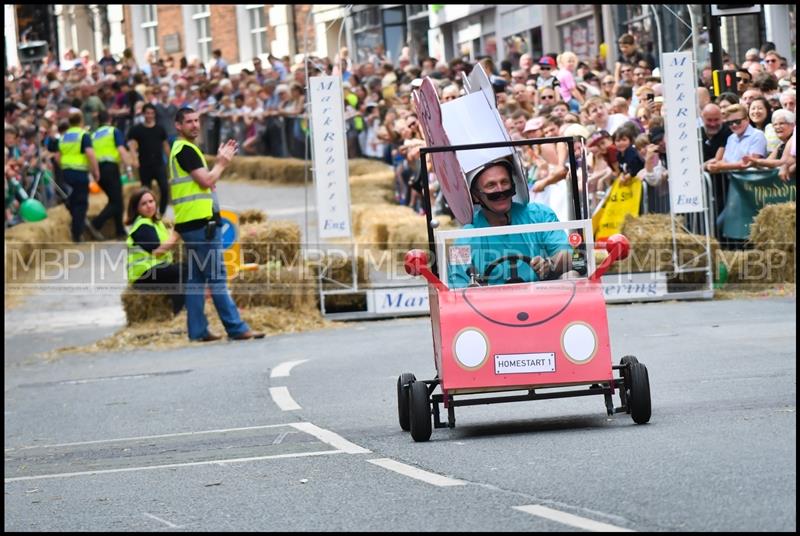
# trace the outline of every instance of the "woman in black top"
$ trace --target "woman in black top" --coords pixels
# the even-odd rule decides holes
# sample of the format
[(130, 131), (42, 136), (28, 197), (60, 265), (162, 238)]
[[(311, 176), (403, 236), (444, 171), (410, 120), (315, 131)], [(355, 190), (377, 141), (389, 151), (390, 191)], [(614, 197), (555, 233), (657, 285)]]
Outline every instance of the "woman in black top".
[[(151, 225), (134, 225), (137, 219), (141, 217), (146, 218), (155, 223), (162, 225), (157, 211), (155, 197), (149, 189), (141, 188), (131, 196), (128, 207), (126, 225), (133, 225), (137, 228), (129, 235), (129, 246), (138, 247), (151, 254), (156, 256), (169, 251), (175, 246), (179, 236), (173, 229), (168, 238), (162, 242), (159, 237), (155, 227)], [(133, 287), (142, 290), (160, 290), (169, 294), (173, 304), (173, 313), (177, 314), (184, 306), (184, 299), (183, 282), (185, 278), (186, 269), (185, 265), (169, 262), (165, 262), (152, 267), (131, 283)]]

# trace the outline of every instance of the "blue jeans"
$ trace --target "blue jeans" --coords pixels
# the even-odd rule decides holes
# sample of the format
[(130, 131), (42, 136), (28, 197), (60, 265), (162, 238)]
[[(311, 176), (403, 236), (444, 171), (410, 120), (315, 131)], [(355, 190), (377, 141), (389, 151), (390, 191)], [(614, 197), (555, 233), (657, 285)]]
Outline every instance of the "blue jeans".
[(217, 227), (214, 238), (206, 240), (206, 228), (183, 232), (181, 236), (186, 245), (187, 263), (187, 277), (185, 302), (187, 313), (188, 334), (190, 340), (198, 340), (208, 335), (208, 322), (204, 312), (206, 285), (210, 288), (214, 305), (227, 333), (231, 337), (247, 332), (250, 328), (240, 317), (238, 309), (228, 291), (226, 271), (223, 262), (223, 252), (221, 240), (221, 230)]

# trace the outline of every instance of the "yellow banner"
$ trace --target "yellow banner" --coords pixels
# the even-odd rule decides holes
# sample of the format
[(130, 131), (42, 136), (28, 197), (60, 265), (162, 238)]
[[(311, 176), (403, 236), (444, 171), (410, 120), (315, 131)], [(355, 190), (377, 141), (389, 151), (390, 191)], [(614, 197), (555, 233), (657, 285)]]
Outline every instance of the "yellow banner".
[(592, 218), (593, 229), (596, 241), (604, 240), (612, 235), (620, 232), (626, 215), (629, 214), (635, 217), (639, 215), (639, 210), (642, 193), (642, 187), (641, 180), (635, 176), (624, 185), (619, 176), (613, 183), (603, 206)]

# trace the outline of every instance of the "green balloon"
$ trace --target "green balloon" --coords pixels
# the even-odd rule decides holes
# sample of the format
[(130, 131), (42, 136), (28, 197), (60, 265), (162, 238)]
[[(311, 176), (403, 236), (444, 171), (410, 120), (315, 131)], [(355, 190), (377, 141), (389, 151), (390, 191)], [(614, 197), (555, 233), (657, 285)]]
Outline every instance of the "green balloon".
[(20, 213), (23, 219), (28, 222), (34, 222), (44, 220), (47, 216), (47, 212), (45, 206), (39, 201), (35, 199), (28, 199), (23, 201), (20, 207)]

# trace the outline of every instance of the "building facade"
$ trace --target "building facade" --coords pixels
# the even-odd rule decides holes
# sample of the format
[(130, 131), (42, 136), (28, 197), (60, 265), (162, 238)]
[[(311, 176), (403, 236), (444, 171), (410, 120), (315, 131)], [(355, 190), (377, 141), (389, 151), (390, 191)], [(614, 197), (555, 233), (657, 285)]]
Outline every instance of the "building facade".
[[(694, 46), (698, 63), (708, 63), (710, 5), (648, 4), (593, 5), (589, 4), (528, 4), (524, 5), (486, 4), (380, 4), (370, 5), (302, 4), (178, 5), (174, 4), (76, 5), (5, 5), (6, 64), (18, 63), (17, 45), (34, 36), (49, 42), (61, 56), (67, 49), (88, 51), (92, 57), (99, 57), (106, 45), (116, 56), (129, 47), (140, 64), (147, 57), (197, 58), (208, 64), (213, 50), (219, 49), (233, 73), (257, 56), (265, 57), (268, 53), (298, 61), (304, 53), (333, 58), (346, 45), (354, 62), (365, 61), (380, 46), (386, 59), (394, 62), (405, 52), (414, 64), (425, 56), (447, 61), (460, 57), (471, 60), (488, 55), (498, 62), (508, 59), (514, 64), (521, 54), (528, 53), (535, 57), (570, 49), (584, 60), (601, 60), (606, 68), (613, 69), (617, 54), (616, 39), (623, 33), (634, 33), (641, 47), (658, 59), (660, 53)], [(769, 40), (775, 43), (779, 52), (793, 62), (796, 55), (796, 6), (792, 4), (768, 4), (756, 15), (724, 16), (718, 19), (723, 49), (739, 64), (746, 50)]]

